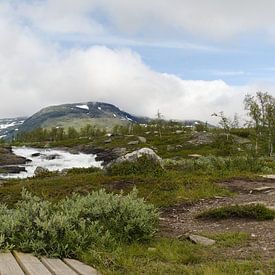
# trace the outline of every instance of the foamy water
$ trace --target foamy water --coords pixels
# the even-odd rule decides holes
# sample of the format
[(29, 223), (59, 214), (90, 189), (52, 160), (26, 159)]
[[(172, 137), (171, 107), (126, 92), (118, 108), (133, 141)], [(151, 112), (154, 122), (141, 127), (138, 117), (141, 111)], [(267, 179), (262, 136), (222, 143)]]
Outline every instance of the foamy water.
[[(22, 147), (13, 147), (13, 151), (16, 155), (24, 157), (32, 161), (24, 165), (17, 165), (21, 167), (25, 167), (27, 172), (22, 172), (15, 174), (0, 174), (0, 178), (6, 179), (13, 178), (25, 178), (34, 176), (34, 172), (37, 167), (42, 167), (47, 169), (50, 171), (60, 171), (64, 169), (77, 168), (84, 168), (95, 167), (102, 168), (101, 162), (95, 160), (96, 155), (90, 154), (82, 154), (84, 153), (73, 154), (66, 151), (53, 149), (42, 149)], [(56, 158), (52, 159), (48, 159), (46, 158), (52, 155), (56, 155)], [(41, 154), (38, 156), (31, 156), (36, 153)]]

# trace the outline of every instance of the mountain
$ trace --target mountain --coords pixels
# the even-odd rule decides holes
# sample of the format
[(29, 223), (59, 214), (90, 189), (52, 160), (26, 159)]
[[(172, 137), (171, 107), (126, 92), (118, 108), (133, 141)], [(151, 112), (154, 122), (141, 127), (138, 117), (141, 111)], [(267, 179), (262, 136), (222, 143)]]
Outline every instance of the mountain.
[[(114, 105), (108, 103), (98, 102), (88, 102), (84, 103), (64, 104), (61, 105), (53, 106), (44, 108), (30, 117), (29, 118), (21, 117), (18, 118), (0, 119), (0, 138), (11, 139), (16, 133), (32, 131), (37, 128), (51, 128), (62, 127), (66, 129), (69, 127), (73, 127), (78, 130), (88, 124), (97, 126), (98, 128), (110, 130), (116, 125), (126, 125), (130, 123), (147, 124), (151, 119), (149, 118), (136, 116), (121, 110)], [(194, 126), (202, 122), (198, 120), (174, 120), (188, 127)]]
[(16, 118), (8, 118), (0, 119), (0, 139), (8, 136), (12, 136), (17, 130), (18, 132), (19, 127), (23, 124), (26, 119), (26, 117), (20, 117)]
[(47, 107), (41, 110), (25, 120), (23, 124), (19, 128), (18, 132), (23, 132), (30, 131), (34, 129), (39, 127), (43, 128), (62, 127), (66, 129), (71, 126), (78, 129), (88, 124), (94, 125), (100, 128), (104, 128), (110, 130), (116, 125), (126, 125), (131, 122), (136, 123), (145, 123), (149, 120), (146, 118), (135, 116), (121, 110), (117, 107), (111, 104), (99, 102), (88, 102), (86, 103), (64, 104), (62, 105)]

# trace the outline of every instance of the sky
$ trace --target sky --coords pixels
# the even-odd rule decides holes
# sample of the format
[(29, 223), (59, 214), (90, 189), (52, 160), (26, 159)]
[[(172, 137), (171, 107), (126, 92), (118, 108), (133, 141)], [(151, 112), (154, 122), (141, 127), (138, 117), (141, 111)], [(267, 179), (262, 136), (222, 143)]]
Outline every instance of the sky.
[(233, 117), (236, 112), (244, 119), (243, 100), (245, 94), (254, 94), (259, 90), (266, 91), (275, 96), (275, 0), (149, 0), (0, 0), (0, 117), (28, 116), (46, 106), (74, 102), (100, 101), (112, 103), (133, 114), (154, 117), (159, 109), (166, 119), (196, 119), (213, 122), (212, 113), (224, 111), (226, 115)]

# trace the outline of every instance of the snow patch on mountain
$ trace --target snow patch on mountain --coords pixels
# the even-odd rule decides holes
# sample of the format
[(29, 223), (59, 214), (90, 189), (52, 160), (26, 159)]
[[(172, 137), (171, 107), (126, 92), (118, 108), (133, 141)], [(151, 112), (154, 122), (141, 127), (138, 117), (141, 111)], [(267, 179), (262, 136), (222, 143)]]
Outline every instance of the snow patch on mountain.
[(86, 105), (76, 105), (76, 107), (82, 109), (89, 110), (89, 107)]

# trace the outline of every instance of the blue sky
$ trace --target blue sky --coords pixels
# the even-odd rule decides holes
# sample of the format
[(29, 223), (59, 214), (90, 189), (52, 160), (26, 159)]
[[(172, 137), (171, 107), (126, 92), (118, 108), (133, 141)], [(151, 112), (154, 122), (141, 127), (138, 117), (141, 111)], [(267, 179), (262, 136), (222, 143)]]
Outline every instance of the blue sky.
[(210, 120), (212, 112), (224, 111), (232, 117), (235, 112), (243, 113), (242, 99), (245, 93), (254, 93), (259, 90), (266, 90), (275, 95), (274, 73), (275, 69), (275, 19), (273, 13), (275, 9), (275, 0), (260, 1), (254, 0), (233, 1), (221, 0), (133, 0), (129, 1), (121, 0), (14, 0), (10, 1), (0, 0), (0, 72), (0, 91), (2, 98), (0, 105), (0, 116), (30, 115), (44, 106), (69, 102), (81, 102), (98, 100), (114, 103), (126, 110), (137, 114), (153, 116), (159, 108), (167, 118), (187, 119), (192, 118)]

